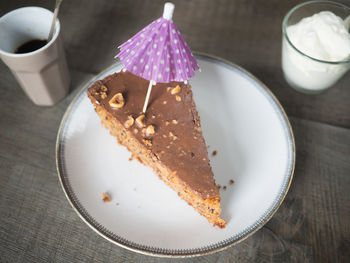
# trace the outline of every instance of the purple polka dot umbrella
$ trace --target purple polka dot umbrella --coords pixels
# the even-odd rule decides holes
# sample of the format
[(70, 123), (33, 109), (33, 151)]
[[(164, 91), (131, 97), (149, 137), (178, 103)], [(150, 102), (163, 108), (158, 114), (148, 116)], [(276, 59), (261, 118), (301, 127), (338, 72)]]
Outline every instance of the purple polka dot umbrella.
[(157, 82), (162, 83), (167, 83), (173, 81), (187, 82), (190, 78), (194, 76), (194, 72), (199, 69), (198, 64), (186, 42), (173, 22), (172, 17), (175, 5), (171, 3), (165, 3), (164, 8), (163, 16), (159, 18), (147, 26), (119, 47), (121, 52), (116, 55), (124, 65), (124, 69), (134, 74), (150, 81), (143, 109), (144, 114), (146, 112), (148, 101), (152, 88)]

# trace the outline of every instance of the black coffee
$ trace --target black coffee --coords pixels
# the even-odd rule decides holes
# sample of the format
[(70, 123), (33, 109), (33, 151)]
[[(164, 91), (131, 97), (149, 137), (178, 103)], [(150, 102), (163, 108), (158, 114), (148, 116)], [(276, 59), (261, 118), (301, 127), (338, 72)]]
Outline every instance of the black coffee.
[(19, 54), (32, 52), (38, 49), (39, 49), (47, 44), (47, 40), (37, 39), (33, 39), (19, 46), (15, 51), (16, 54)]

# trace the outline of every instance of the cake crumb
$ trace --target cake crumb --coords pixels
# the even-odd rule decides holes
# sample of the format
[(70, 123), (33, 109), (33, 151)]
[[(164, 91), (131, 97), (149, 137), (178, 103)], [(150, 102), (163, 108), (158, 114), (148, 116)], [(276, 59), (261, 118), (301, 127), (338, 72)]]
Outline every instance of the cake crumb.
[(119, 206), (119, 202), (118, 203), (117, 201), (116, 206)]
[(230, 179), (229, 183), (230, 185), (234, 184), (234, 180)]
[(219, 184), (217, 184), (217, 188), (220, 189), (221, 189), (221, 185)]
[(102, 193), (102, 198), (103, 202), (111, 202), (111, 199), (108, 193)]
[(132, 156), (127, 160), (132, 161), (133, 160), (133, 156)]
[(217, 155), (217, 151), (215, 150), (212, 152), (212, 156), (216, 156)]
[(228, 188), (225, 186), (223, 186), (223, 190), (226, 190)]

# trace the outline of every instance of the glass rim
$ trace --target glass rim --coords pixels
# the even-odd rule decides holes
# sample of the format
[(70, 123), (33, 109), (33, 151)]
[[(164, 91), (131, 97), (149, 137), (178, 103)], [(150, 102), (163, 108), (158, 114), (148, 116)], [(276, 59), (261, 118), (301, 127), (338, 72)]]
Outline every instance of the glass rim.
[(335, 65), (344, 64), (350, 63), (350, 58), (345, 60), (337, 61), (330, 61), (318, 59), (306, 54), (297, 48), (290, 40), (286, 31), (286, 24), (291, 15), (298, 9), (304, 6), (312, 4), (320, 4), (318, 3), (329, 4), (335, 6), (337, 6), (344, 9), (349, 10), (349, 16), (350, 14), (350, 7), (347, 6), (343, 4), (331, 1), (323, 0), (311, 0), (313, 1), (309, 1), (301, 3), (295, 6), (291, 9), (288, 12), (283, 19), (282, 26), (282, 32), (289, 45), (296, 51), (303, 56), (320, 63), (331, 64)]

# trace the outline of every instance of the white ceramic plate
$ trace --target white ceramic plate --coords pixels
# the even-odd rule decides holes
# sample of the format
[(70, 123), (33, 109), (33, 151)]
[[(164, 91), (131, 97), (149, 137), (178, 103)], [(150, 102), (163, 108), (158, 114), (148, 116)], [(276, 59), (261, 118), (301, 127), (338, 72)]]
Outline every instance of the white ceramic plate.
[[(73, 208), (90, 227), (107, 239), (121, 246), (141, 253), (162, 256), (186, 256), (201, 255), (222, 249), (243, 240), (263, 226), (277, 210), (284, 198), (290, 185), (294, 169), (295, 157), (295, 147), (292, 131), (285, 113), (277, 100), (263, 84), (245, 70), (231, 63), (205, 55), (196, 55), (202, 72), (197, 74), (191, 81), (197, 108), (200, 115), (203, 132), (210, 152), (217, 150), (217, 156), (209, 155), (217, 184), (228, 187), (226, 190), (221, 189), (222, 206), (222, 217), (228, 221), (226, 228), (222, 229), (212, 226), (190, 206), (182, 200), (154, 174), (152, 170), (135, 161), (129, 161), (130, 154), (124, 147), (117, 145), (116, 141), (101, 124), (85, 92), (86, 89), (92, 82), (122, 69), (119, 63), (113, 65), (90, 81), (71, 103), (64, 116), (58, 133), (57, 144), (57, 164), (58, 174), (64, 191)], [(101, 199), (102, 192), (110, 192), (113, 201), (105, 204)], [(229, 185), (231, 179), (236, 183)]]

